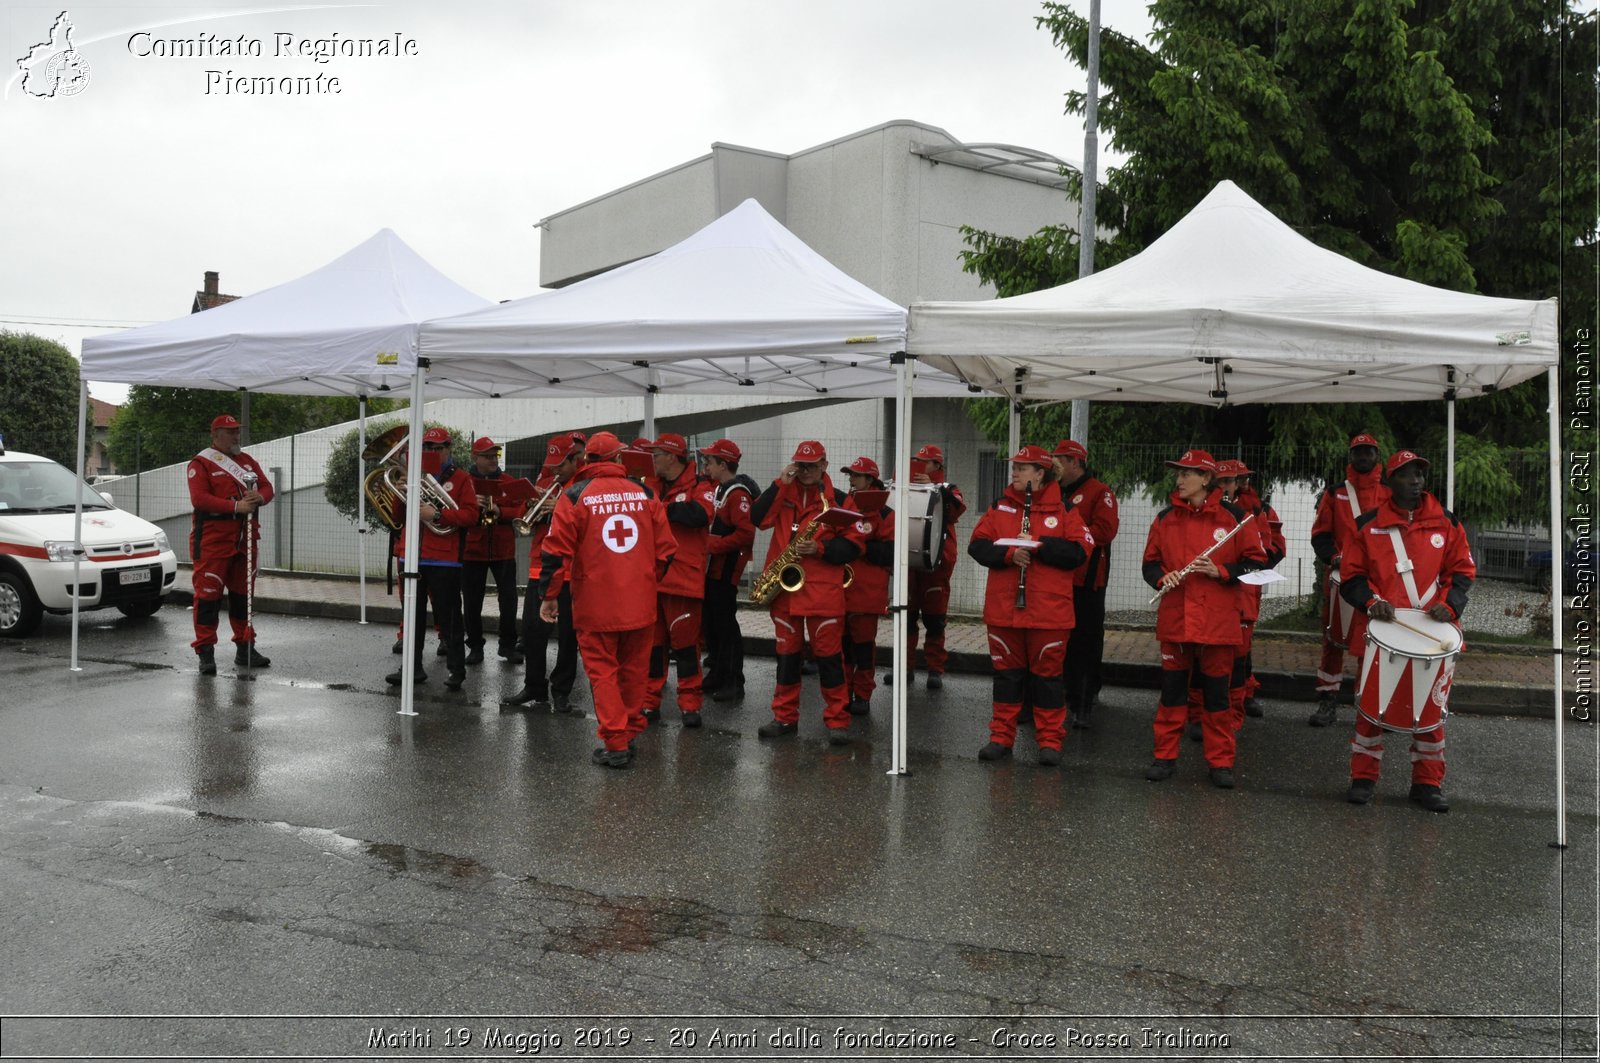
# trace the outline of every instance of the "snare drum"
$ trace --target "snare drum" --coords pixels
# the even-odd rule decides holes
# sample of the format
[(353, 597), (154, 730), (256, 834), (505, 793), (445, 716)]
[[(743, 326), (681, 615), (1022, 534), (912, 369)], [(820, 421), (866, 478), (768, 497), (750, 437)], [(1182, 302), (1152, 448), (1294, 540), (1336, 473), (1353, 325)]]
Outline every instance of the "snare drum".
[(943, 525), (943, 494), (938, 485), (913, 483), (907, 485), (907, 508), (910, 516), (902, 518), (901, 526), (907, 531), (911, 569), (932, 572), (937, 568), (940, 559)]
[(1325, 641), (1341, 650), (1350, 649), (1357, 609), (1341, 596), (1342, 578), (1338, 568), (1331, 568), (1328, 573), (1327, 598), (1324, 609)]
[(1443, 724), (1456, 660), (1462, 646), (1462, 634), (1455, 625), (1430, 619), (1422, 610), (1397, 608), (1395, 621), (1369, 620), (1357, 694), (1357, 713), (1384, 730), (1411, 733), (1428, 732)]

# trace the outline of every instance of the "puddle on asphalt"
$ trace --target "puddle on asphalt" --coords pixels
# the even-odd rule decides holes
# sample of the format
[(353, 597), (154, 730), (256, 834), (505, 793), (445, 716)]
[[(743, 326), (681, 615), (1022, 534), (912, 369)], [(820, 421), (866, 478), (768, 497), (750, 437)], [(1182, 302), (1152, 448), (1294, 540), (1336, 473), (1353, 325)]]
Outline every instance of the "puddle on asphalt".
[(486, 879), (492, 876), (492, 871), (476, 861), (461, 857), (419, 850), (399, 845), (369, 842), (364, 844), (364, 851), (395, 872), (442, 874), (455, 879)]

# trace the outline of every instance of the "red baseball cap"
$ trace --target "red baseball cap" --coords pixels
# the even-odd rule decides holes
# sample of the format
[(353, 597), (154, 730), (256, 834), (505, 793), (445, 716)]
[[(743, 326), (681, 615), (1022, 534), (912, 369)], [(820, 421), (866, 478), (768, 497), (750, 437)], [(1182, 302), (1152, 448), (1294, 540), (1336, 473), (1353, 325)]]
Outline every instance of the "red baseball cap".
[(652, 443), (647, 441), (636, 445), (641, 449), (666, 452), (681, 457), (687, 457), (688, 453), (687, 442), (682, 435), (675, 433), (663, 433)]
[(713, 457), (727, 461), (739, 461), (743, 457), (740, 449), (732, 440), (724, 438), (716, 441), (706, 447), (700, 449), (699, 453), (704, 456)]
[(1379, 442), (1370, 434), (1363, 432), (1352, 437), (1349, 444), (1349, 449), (1354, 449), (1361, 446), (1370, 446), (1375, 448), (1379, 448)]
[(803, 462), (808, 463), (814, 463), (826, 460), (826, 452), (821, 442), (810, 440), (800, 442), (790, 461), (797, 463)]
[(621, 441), (614, 433), (607, 431), (601, 431), (588, 438), (586, 445), (586, 453), (589, 458), (603, 460), (612, 458), (619, 454), (623, 448)]
[(1399, 468), (1412, 463), (1420, 463), (1425, 470), (1430, 464), (1427, 459), (1407, 448), (1393, 453), (1388, 459), (1385, 465), (1385, 476), (1392, 476)]
[(1009, 460), (1013, 463), (1033, 464), (1045, 469), (1053, 468), (1052, 456), (1041, 447), (1034, 445), (1024, 445)]
[(935, 444), (924, 444), (914, 456), (919, 460), (936, 462), (942, 465), (946, 462), (941, 448)]
[(853, 463), (844, 467), (843, 472), (869, 476), (874, 479), (881, 479), (880, 468), (874, 460), (865, 456), (860, 456)]
[(449, 444), (451, 441), (451, 434), (447, 429), (434, 427), (436, 428), (428, 428), (423, 435), (423, 440), (424, 444)]
[(242, 427), (240, 422), (231, 415), (227, 414), (217, 415), (211, 422), (210, 427), (213, 432), (220, 429), (238, 429)]
[(1087, 461), (1087, 451), (1084, 445), (1076, 440), (1066, 439), (1059, 441), (1052, 455), (1059, 457), (1071, 457), (1083, 462)]
[(567, 433), (561, 433), (551, 437), (547, 444), (545, 467), (552, 467), (558, 466), (575, 452), (581, 453), (582, 445), (573, 439), (572, 435)]
[(487, 436), (479, 437), (473, 444), (472, 449), (472, 453), (477, 454), (495, 452), (499, 450), (500, 446)]
[(1233, 478), (1250, 475), (1251, 471), (1243, 461), (1234, 459), (1224, 459), (1217, 462), (1216, 472), (1218, 476)]
[(1206, 451), (1199, 449), (1191, 449), (1186, 451), (1176, 460), (1169, 460), (1164, 463), (1167, 467), (1197, 469), (1214, 473), (1218, 473), (1218, 466), (1216, 460)]

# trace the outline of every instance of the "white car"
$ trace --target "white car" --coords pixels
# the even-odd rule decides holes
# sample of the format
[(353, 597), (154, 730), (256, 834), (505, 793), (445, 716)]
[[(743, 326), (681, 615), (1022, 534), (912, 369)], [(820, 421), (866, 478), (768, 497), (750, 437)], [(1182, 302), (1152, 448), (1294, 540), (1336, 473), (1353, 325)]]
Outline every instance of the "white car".
[(154, 615), (175, 580), (176, 560), (167, 535), (152, 523), (117, 508), (60, 464), (42, 456), (0, 450), (0, 637), (25, 637), (38, 628), (43, 612), (71, 613), (73, 601), (74, 508), (80, 495), (83, 503), (82, 540), (85, 552), (79, 567), (77, 603), (80, 611), (114, 607), (130, 618)]

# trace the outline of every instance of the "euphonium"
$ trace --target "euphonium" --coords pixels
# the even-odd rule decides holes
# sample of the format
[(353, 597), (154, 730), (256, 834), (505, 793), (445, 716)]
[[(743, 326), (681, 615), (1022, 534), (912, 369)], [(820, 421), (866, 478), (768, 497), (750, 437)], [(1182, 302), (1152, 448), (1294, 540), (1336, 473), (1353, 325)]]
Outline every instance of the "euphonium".
[[(796, 534), (782, 552), (772, 559), (751, 585), (751, 602), (764, 606), (775, 600), (780, 591), (797, 592), (805, 586), (805, 577), (798, 548), (803, 544), (814, 541), (821, 525), (820, 513)], [(847, 564), (844, 568), (843, 586), (848, 587), (853, 580), (853, 569)], [(823, 489), (821, 513), (826, 513), (832, 506)]]
[[(406, 426), (398, 425), (372, 440), (362, 452), (363, 461), (379, 463), (363, 479), (363, 491), (380, 519), (389, 528), (398, 530), (404, 528), (405, 488), (404, 476), (406, 471), (403, 463), (397, 456), (406, 443)], [(432, 475), (423, 473), (421, 499), (437, 509), (456, 508), (456, 503)], [(426, 527), (439, 534), (450, 534), (455, 530), (439, 520), (422, 522)]]
[(535, 503), (528, 509), (524, 515), (513, 519), (512, 524), (518, 536), (526, 537), (531, 535), (536, 524), (548, 522), (553, 514), (555, 499), (563, 484), (559, 478), (553, 478)]

